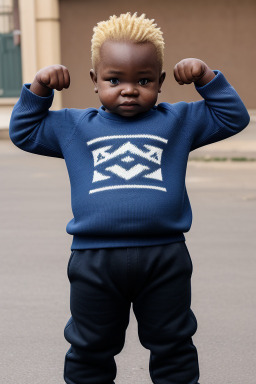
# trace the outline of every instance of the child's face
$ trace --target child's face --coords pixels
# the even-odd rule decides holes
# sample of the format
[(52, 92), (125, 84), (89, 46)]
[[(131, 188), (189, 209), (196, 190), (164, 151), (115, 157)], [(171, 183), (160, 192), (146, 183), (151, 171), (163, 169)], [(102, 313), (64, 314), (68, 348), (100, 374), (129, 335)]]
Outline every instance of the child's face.
[(108, 113), (115, 113), (127, 117), (132, 117), (151, 109), (155, 104), (166, 74), (160, 72), (160, 65), (157, 59), (156, 49), (152, 43), (135, 44), (135, 43), (123, 41), (107, 41), (103, 43), (100, 52), (100, 59), (95, 71), (91, 70), (90, 74), (95, 86), (95, 91), (98, 92), (100, 100)]

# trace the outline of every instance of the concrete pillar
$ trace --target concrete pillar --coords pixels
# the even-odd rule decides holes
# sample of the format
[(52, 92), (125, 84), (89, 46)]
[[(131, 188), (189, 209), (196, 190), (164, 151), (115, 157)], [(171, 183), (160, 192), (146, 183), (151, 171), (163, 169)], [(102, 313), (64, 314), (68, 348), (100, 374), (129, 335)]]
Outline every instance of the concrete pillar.
[[(23, 82), (32, 82), (37, 71), (46, 66), (54, 64), (60, 64), (61, 60), (60, 45), (60, 30), (59, 7), (59, 0), (19, 0), (20, 16), (21, 21), (22, 51)], [(55, 95), (52, 109), (60, 109), (62, 106), (61, 92), (55, 91)]]
[(21, 31), (22, 70), (22, 79), (24, 83), (32, 82), (36, 72), (37, 72), (36, 46), (36, 32), (35, 9), (35, 0), (19, 0), (20, 21)]
[[(60, 29), (59, 6), (59, 0), (35, 0), (36, 18), (36, 31), (37, 53), (37, 63), (38, 69), (49, 65), (61, 63), (60, 40)], [(62, 104), (61, 96), (61, 92), (55, 91), (55, 95), (53, 107), (55, 109), (60, 109)]]

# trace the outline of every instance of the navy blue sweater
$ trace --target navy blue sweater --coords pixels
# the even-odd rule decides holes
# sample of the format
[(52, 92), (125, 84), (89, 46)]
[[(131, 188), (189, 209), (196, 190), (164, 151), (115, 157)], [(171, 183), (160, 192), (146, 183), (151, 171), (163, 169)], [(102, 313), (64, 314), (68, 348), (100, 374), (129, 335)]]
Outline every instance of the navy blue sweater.
[(73, 217), (67, 226), (67, 232), (73, 236), (72, 249), (153, 245), (185, 240), (184, 233), (190, 229), (192, 220), (192, 212), (185, 184), (186, 169), (189, 152), (197, 148), (229, 137), (237, 133), (249, 124), (249, 115), (242, 101), (234, 89), (227, 81), (221, 72), (215, 71), (216, 76), (210, 83), (197, 89), (204, 100), (189, 103), (181, 102), (174, 104), (162, 103), (137, 117), (124, 117), (106, 112), (104, 108), (72, 109), (64, 109), (57, 111), (49, 111), (54, 96), (42, 97), (33, 94), (29, 89), (29, 84), (24, 85), (20, 97), (13, 110), (10, 123), (10, 137), (14, 144), (23, 150), (41, 155), (64, 158), (70, 178)]

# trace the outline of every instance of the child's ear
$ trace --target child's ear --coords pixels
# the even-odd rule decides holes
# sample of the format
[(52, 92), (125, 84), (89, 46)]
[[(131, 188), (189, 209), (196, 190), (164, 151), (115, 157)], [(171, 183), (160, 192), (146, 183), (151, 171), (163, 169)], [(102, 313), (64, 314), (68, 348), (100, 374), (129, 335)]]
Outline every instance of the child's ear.
[(95, 86), (94, 91), (95, 89), (95, 93), (98, 93), (97, 79), (97, 75), (95, 71), (96, 70), (91, 69), (90, 72), (90, 76)]
[(159, 86), (158, 93), (161, 93), (161, 88), (166, 76), (166, 72), (162, 72), (159, 79)]

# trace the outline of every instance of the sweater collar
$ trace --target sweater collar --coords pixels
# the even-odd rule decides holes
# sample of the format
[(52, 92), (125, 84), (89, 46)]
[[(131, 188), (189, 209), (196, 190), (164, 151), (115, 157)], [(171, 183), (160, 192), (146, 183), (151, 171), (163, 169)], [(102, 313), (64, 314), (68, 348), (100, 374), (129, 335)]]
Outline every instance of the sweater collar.
[(123, 122), (127, 122), (136, 121), (144, 118), (152, 114), (156, 111), (157, 107), (158, 106), (155, 106), (148, 111), (140, 114), (136, 116), (132, 117), (124, 117), (117, 114), (113, 113), (106, 112), (105, 108), (102, 105), (98, 110), (99, 114), (104, 118), (116, 121)]

